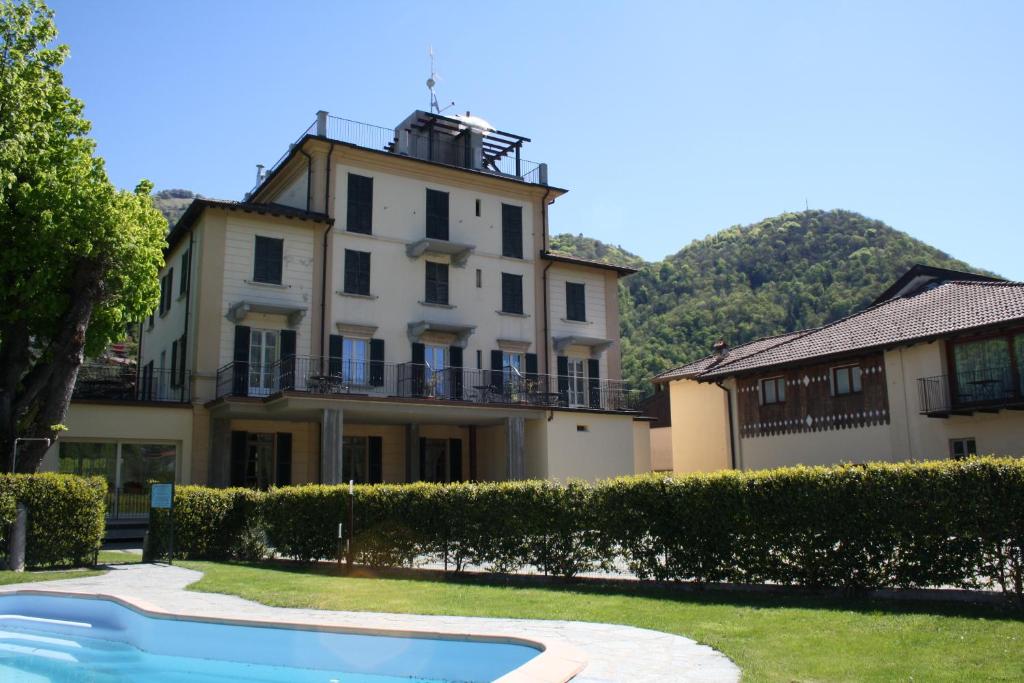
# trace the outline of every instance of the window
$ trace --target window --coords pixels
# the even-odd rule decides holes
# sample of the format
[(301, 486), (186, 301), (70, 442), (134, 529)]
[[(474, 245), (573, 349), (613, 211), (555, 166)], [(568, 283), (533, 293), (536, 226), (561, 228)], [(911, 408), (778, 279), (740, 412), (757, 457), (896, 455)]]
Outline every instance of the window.
[(477, 268), (475, 272), (476, 282), (476, 287), (481, 289), (482, 285), (482, 270)]
[(568, 361), (568, 402), (570, 407), (585, 407), (587, 403), (586, 400), (586, 362), (582, 359), (574, 359), (570, 358)]
[(502, 312), (518, 314), (523, 314), (523, 295), (522, 276), (506, 273), (502, 273)]
[(353, 481), (357, 483), (368, 483), (369, 457), (368, 437), (362, 436), (342, 436), (342, 478), (343, 482)]
[[(953, 355), (955, 370), (955, 404), (966, 404), (1000, 400), (1014, 397), (1014, 387), (1010, 341), (1006, 336), (962, 342), (953, 344)], [(1018, 361), (1020, 352), (1020, 342), (1017, 342)]]
[(275, 330), (269, 330), (251, 329), (250, 334), (249, 375), (249, 395), (269, 395), (273, 388), (273, 369), (279, 357), (279, 332)]
[(171, 296), (173, 285), (173, 267), (161, 278), (160, 285), (159, 313), (162, 317), (171, 309)]
[(372, 234), (372, 212), (373, 182), (372, 178), (349, 173), (348, 178), (347, 203), (347, 231), (365, 234)]
[(60, 440), (58, 470), (62, 473), (105, 477), (108, 486), (107, 501), (107, 518), (145, 518), (149, 510), (149, 488), (152, 483), (172, 483), (175, 476), (176, 448), (173, 444), (113, 442), (76, 442)]
[(255, 236), (254, 268), (253, 281), (262, 283), (282, 284), (283, 244), (283, 239)]
[(426, 193), (426, 237), (432, 239), (449, 240), (449, 193), (428, 189)]
[(962, 438), (950, 440), (950, 454), (952, 458), (957, 460), (965, 458), (971, 455), (977, 455), (977, 450), (975, 438)]
[(363, 339), (344, 337), (342, 344), (342, 376), (344, 381), (359, 385), (365, 385), (367, 376), (368, 341)]
[(762, 379), (760, 384), (761, 388), (761, 403), (765, 405), (781, 403), (785, 402), (785, 388), (786, 386), (784, 377), (773, 377), (775, 378)]
[(446, 347), (435, 345), (426, 345), (424, 349), (425, 375), (424, 374), (428, 389), (432, 389), (429, 395), (440, 396), (444, 396), (446, 387), (445, 379), (446, 355)]
[(179, 296), (186, 294), (188, 287), (188, 283), (190, 275), (190, 268), (191, 252), (189, 248), (182, 255), (180, 261), (180, 268), (181, 272), (179, 286)]
[(449, 305), (449, 279), (448, 264), (426, 261), (425, 264), (426, 268), (425, 301), (429, 303)]
[(476, 351), (476, 369), (482, 369), (482, 350), (478, 349)]
[(844, 366), (832, 369), (832, 379), (833, 395), (837, 396), (860, 393), (862, 389), (861, 378), (861, 368), (858, 366)]
[(522, 207), (502, 204), (502, 255), (508, 257), (523, 258), (522, 214)]
[(506, 384), (521, 377), (524, 371), (523, 354), (515, 352), (508, 352), (502, 352), (502, 365), (504, 376), (504, 381)]
[(346, 249), (345, 254), (344, 292), (351, 294), (370, 295), (370, 253)]
[(475, 216), (480, 218), (481, 214), (481, 201), (479, 198), (475, 200)]
[(585, 289), (584, 284), (578, 283), (566, 282), (566, 317), (568, 320), (586, 322)]

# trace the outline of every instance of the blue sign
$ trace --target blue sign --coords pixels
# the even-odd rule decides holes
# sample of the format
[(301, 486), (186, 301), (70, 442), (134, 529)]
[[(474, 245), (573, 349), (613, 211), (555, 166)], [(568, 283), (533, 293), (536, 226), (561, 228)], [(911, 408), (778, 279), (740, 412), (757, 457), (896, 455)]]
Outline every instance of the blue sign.
[(153, 484), (151, 487), (151, 507), (155, 509), (171, 509), (173, 504), (173, 484)]

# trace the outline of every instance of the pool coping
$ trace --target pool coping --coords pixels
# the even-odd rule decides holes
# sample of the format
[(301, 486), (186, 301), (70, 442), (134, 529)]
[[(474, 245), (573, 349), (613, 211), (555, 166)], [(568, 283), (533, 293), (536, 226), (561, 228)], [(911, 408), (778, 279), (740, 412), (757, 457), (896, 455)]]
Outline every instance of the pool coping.
[(102, 600), (115, 603), (149, 618), (164, 619), (184, 619), (190, 621), (214, 624), (263, 628), (279, 628), (330, 633), (495, 643), (519, 645), (538, 650), (538, 654), (519, 667), (496, 679), (493, 683), (566, 683), (582, 672), (588, 662), (586, 654), (578, 648), (566, 642), (540, 637), (527, 638), (495, 633), (440, 631), (331, 625), (289, 620), (270, 620), (222, 617), (167, 610), (140, 599), (104, 593), (88, 593), (42, 588), (4, 590), (0, 595), (35, 595), (68, 597), (78, 599)]

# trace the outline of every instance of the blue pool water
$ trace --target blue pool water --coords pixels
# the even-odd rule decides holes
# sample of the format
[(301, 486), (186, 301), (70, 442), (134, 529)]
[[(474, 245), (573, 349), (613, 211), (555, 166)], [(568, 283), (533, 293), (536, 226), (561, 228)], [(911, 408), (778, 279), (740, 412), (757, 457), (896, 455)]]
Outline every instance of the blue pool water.
[(0, 680), (4, 683), (118, 683), (137, 680), (152, 683), (200, 683), (246, 681), (265, 683), (436, 683), (448, 681), (493, 681), (538, 655), (538, 650), (524, 644), (420, 637), (387, 636), (281, 627), (243, 626), (182, 619), (151, 617), (110, 600), (12, 593), (0, 596)]

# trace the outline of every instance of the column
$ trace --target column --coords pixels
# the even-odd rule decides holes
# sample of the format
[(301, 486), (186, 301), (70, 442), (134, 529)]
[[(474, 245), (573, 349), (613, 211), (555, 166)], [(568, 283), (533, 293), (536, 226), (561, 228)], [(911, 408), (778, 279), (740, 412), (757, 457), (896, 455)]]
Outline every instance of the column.
[(525, 420), (521, 417), (508, 417), (506, 421), (506, 447), (508, 480), (520, 480), (525, 478), (524, 452), (525, 430)]
[(406, 424), (406, 481), (409, 483), (419, 481), (421, 477), (420, 468), (420, 449), (419, 424)]
[(339, 409), (324, 409), (322, 414), (321, 433), (320, 468), (321, 475), (320, 479), (322, 484), (342, 484), (343, 468), (342, 458), (343, 412)]
[(210, 444), (208, 462), (208, 485), (214, 487), (226, 487), (230, 485), (231, 435), (230, 419), (211, 419), (210, 435), (209, 440)]

